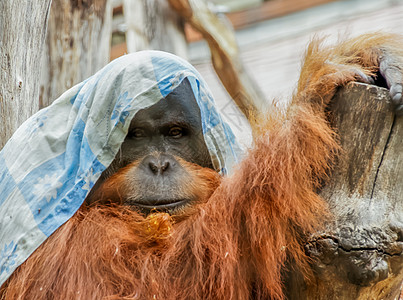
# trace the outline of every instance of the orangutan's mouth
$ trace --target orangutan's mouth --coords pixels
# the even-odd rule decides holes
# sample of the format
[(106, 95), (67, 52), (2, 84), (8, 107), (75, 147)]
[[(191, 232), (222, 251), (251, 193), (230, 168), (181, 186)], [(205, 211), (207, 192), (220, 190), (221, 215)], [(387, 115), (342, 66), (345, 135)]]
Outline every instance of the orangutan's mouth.
[(137, 200), (138, 201), (128, 203), (128, 205), (149, 211), (162, 211), (164, 212), (173, 210), (184, 206), (190, 202), (192, 200), (188, 199), (166, 199), (162, 200), (158, 199), (141, 199), (141, 201)]

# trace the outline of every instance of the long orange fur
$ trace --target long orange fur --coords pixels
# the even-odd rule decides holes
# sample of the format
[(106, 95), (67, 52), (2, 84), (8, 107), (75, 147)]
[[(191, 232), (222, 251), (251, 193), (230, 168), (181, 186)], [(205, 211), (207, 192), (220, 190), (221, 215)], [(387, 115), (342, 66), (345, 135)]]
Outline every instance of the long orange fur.
[[(309, 262), (304, 253), (302, 242), (304, 236), (317, 229), (326, 214), (326, 205), (315, 192), (327, 175), (338, 146), (336, 136), (327, 121), (325, 110), (337, 87), (357, 79), (357, 69), (371, 76), (378, 71), (379, 55), (386, 52), (397, 53), (396, 42), (398, 36), (375, 34), (360, 37), (341, 44), (337, 47), (323, 47), (320, 40), (312, 42), (308, 48), (297, 91), (286, 114), (273, 109), (253, 125), (255, 136), (254, 145), (231, 177), (220, 179), (206, 170), (191, 166), (193, 176), (202, 178), (208, 197), (195, 206), (183, 221), (161, 213), (151, 214), (146, 218), (127, 208), (119, 205), (84, 207), (54, 234), (17, 270), (3, 287), (3, 299), (250, 299), (284, 299), (281, 272), (287, 259), (292, 259), (299, 269), (309, 275)], [(124, 189), (124, 182), (116, 175), (112, 187)]]

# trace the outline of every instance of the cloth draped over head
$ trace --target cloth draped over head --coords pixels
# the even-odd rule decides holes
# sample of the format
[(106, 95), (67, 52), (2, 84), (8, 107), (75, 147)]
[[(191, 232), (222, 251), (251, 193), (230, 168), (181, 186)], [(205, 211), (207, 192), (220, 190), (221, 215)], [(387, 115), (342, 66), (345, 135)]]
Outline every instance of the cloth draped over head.
[(90, 190), (101, 174), (113, 160), (126, 136), (130, 123), (137, 111), (150, 106), (163, 99), (181, 83), (184, 78), (188, 78), (201, 112), (203, 135), (215, 169), (222, 174), (228, 173), (239, 158), (241, 151), (230, 128), (221, 118), (216, 108), (211, 94), (203, 79), (189, 63), (171, 54), (158, 51), (143, 51), (123, 56), (113, 61), (91, 77), (68, 90), (51, 105), (35, 114), (19, 128), (0, 152), (0, 287), (14, 270), (58, 228), (64, 223), (79, 209)]

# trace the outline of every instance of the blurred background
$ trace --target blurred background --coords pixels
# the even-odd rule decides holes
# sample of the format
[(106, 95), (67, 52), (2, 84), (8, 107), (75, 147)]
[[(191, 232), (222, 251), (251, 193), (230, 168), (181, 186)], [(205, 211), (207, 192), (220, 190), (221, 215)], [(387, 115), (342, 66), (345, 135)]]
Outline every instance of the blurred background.
[[(328, 36), (329, 42), (335, 42), (340, 38), (378, 30), (403, 34), (403, 0), (345, 0), (341, 1), (321, 0), (190, 0), (191, 11), (181, 8), (176, 0), (93, 0), (89, 1), (53, 0), (51, 8), (44, 60), (44, 72), (40, 106), (45, 106), (67, 88), (89, 76), (109, 61), (127, 53), (147, 49), (156, 49), (172, 52), (190, 61), (199, 71), (208, 83), (223, 115), (232, 126), (244, 145), (250, 144), (250, 133), (247, 122), (220, 81), (211, 62), (211, 45), (226, 45), (232, 41), (229, 33), (222, 29), (222, 25), (233, 32), (238, 48), (229, 47), (231, 53), (235, 52), (240, 64), (247, 75), (265, 101), (277, 100), (281, 103), (286, 103), (297, 83), (301, 59), (307, 44), (314, 35)], [(206, 7), (222, 24), (216, 24), (206, 12)], [(203, 18), (208, 19), (210, 24), (218, 25), (214, 30), (203, 24)], [(81, 70), (76, 70), (74, 75), (68, 75), (74, 65), (80, 65)], [(61, 78), (58, 87), (51, 78)], [(195, 20), (194, 15), (200, 18)], [(202, 27), (196, 28), (201, 23)]]

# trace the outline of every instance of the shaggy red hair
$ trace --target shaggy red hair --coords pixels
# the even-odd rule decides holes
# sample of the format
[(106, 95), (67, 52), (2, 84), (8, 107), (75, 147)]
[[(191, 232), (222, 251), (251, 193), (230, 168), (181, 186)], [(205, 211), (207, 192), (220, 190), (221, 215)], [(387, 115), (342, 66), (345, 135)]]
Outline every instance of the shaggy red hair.
[[(60, 228), (17, 270), (3, 287), (3, 299), (250, 299), (283, 299), (281, 272), (287, 258), (293, 260), (298, 268), (309, 274), (308, 261), (304, 253), (302, 238), (317, 228), (326, 214), (326, 206), (315, 192), (326, 175), (338, 146), (333, 132), (326, 120), (325, 108), (338, 86), (353, 80), (358, 76), (357, 69), (371, 76), (377, 70), (380, 45), (393, 44), (394, 36), (369, 35), (348, 42), (337, 48), (320, 49), (320, 42), (316, 41), (309, 46), (297, 93), (285, 115), (274, 110), (253, 125), (255, 136), (254, 145), (231, 177), (221, 179), (210, 170), (186, 163), (189, 173), (200, 179), (202, 197), (183, 221), (162, 213), (151, 214), (147, 218), (121, 205), (83, 207), (64, 225)], [(113, 177), (99, 197), (112, 197), (116, 190), (124, 194), (123, 170)]]

